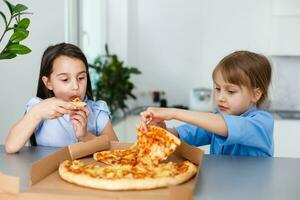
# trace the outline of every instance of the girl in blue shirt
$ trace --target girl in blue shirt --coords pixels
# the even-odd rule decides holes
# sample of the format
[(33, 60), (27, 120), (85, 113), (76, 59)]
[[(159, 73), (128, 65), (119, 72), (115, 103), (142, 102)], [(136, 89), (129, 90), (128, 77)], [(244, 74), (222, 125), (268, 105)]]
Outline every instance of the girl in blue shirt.
[(172, 129), (170, 127), (168, 130), (179, 137), (186, 142), (192, 145), (198, 146), (210, 144), (210, 154), (238, 155), (239, 156), (260, 156), (262, 157), (273, 156), (273, 131), (274, 121), (271, 114), (259, 108), (263, 102), (267, 97), (272, 72), (270, 63), (265, 56), (255, 53), (247, 51), (237, 51), (223, 58), (215, 68), (212, 75), (214, 83), (214, 94), (217, 107), (217, 111), (213, 113), (196, 112), (172, 108), (155, 108), (151, 107), (141, 113), (142, 122), (140, 127), (143, 131), (147, 130), (146, 122), (152, 119), (151, 123), (166, 128), (164, 121), (174, 119), (189, 123)]
[[(88, 71), (88, 65), (86, 57), (78, 47), (71, 44), (62, 43), (48, 47), (43, 54), (41, 65), (37, 91), (37, 97), (32, 98), (27, 104), (25, 110), (25, 114), (21, 120), (10, 129), (5, 145), (7, 153), (14, 153), (19, 151), (30, 138), (31, 145), (37, 145), (57, 147), (62, 147), (80, 141), (85, 141), (100, 135), (107, 135), (110, 140), (118, 140), (110, 122), (110, 113), (105, 101), (93, 101), (92, 94), (91, 83)], [(69, 101), (79, 98), (86, 103), (86, 107), (78, 109)]]

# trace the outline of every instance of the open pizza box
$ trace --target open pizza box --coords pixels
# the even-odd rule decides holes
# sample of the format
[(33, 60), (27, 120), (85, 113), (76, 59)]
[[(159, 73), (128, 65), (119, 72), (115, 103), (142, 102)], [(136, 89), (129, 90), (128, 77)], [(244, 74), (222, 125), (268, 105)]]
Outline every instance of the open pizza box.
[[(121, 143), (117, 142), (109, 142), (106, 136), (101, 136), (87, 142), (82, 142), (70, 145), (57, 151), (50, 155), (43, 158), (32, 165), (30, 175), (31, 187), (25, 191), (19, 192), (19, 182), (18, 177), (7, 176), (0, 173), (0, 178), (2, 183), (8, 183), (4, 186), (0, 186), (0, 194), (2, 189), (2, 191), (15, 194), (16, 195), (8, 195), (9, 199), (40, 199), (46, 200), (61, 199), (105, 199), (147, 199), (151, 200), (170, 199), (192, 199), (193, 191), (196, 183), (197, 175), (183, 184), (163, 188), (146, 190), (112, 191), (88, 188), (69, 183), (61, 179), (58, 173), (58, 168), (60, 163), (67, 159), (72, 160), (76, 159), (84, 161), (86, 163), (91, 163), (95, 162), (99, 165), (103, 164), (93, 160), (93, 153), (104, 150), (124, 149), (128, 149), (132, 144)], [(204, 153), (201, 149), (194, 147), (182, 142), (175, 152), (166, 160), (177, 162), (185, 160), (188, 160), (198, 165), (198, 175)]]

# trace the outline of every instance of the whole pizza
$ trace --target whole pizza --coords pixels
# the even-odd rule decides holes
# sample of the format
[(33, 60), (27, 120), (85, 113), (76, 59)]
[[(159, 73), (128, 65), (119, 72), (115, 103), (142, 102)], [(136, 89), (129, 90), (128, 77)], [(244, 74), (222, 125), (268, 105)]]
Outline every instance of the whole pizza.
[(67, 160), (61, 163), (59, 167), (59, 174), (61, 178), (71, 183), (87, 187), (110, 190), (131, 190), (150, 189), (164, 187), (171, 185), (176, 185), (185, 182), (195, 175), (197, 171), (197, 167), (192, 163), (188, 161), (184, 161), (179, 163), (171, 162), (162, 162), (172, 154), (180, 144), (180, 140), (166, 130), (155, 126), (148, 126), (148, 132), (144, 133), (138, 130), (138, 139), (137, 143), (126, 150), (121, 150), (103, 151), (94, 153), (93, 158), (97, 161), (107, 164), (109, 166), (101, 166), (94, 164), (86, 164), (78, 160)]

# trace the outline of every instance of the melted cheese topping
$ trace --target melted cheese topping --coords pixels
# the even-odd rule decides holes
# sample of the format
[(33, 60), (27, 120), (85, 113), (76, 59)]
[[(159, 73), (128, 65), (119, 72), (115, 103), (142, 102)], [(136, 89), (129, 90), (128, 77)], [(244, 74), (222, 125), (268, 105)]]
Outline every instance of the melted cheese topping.
[(180, 163), (176, 163), (170, 162), (166, 163), (162, 163), (156, 166), (153, 166), (150, 168), (146, 165), (140, 163), (134, 166), (130, 165), (121, 165), (101, 167), (97, 165), (91, 164), (85, 165), (83, 162), (76, 160), (72, 161), (68, 161), (64, 164), (68, 171), (77, 174), (82, 173), (90, 176), (95, 178), (110, 179), (120, 179), (127, 178), (131, 179), (152, 178), (173, 177), (188, 170), (188, 166), (187, 161)]

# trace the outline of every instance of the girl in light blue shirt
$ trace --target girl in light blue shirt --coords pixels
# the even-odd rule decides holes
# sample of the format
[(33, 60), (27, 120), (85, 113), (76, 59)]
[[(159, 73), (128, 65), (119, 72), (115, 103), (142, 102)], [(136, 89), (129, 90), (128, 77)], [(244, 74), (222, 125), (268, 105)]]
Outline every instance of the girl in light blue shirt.
[[(109, 109), (104, 101), (93, 101), (92, 94), (91, 83), (88, 71), (88, 64), (85, 56), (77, 46), (65, 43), (61, 43), (56, 45), (48, 47), (43, 54), (40, 71), (37, 92), (37, 97), (32, 98), (27, 104), (25, 110), (25, 114), (21, 120), (10, 129), (5, 145), (7, 153), (14, 153), (19, 151), (29, 139), (32, 146), (38, 145), (57, 147), (62, 147), (76, 142), (89, 140), (100, 135), (107, 135), (110, 140), (118, 140), (112, 127)], [(86, 103), (86, 106), (82, 108), (77, 108), (71, 101), (76, 98), (78, 98)]]
[(261, 109), (261, 105), (267, 97), (272, 72), (270, 63), (265, 56), (255, 53), (247, 51), (237, 51), (223, 58), (216, 67), (213, 72), (213, 79), (215, 88), (214, 93), (217, 111), (213, 113), (196, 112), (172, 108), (149, 108), (145, 111), (141, 113), (142, 120), (141, 127), (143, 131), (147, 130), (146, 122), (151, 118), (153, 124), (166, 128), (164, 121), (174, 119), (189, 123), (175, 128), (168, 128), (168, 130), (179, 137), (186, 142), (192, 145), (198, 146), (210, 144), (210, 154), (216, 154), (246, 156), (257, 156), (264, 157), (273, 156), (273, 132), (274, 120), (271, 114)]

